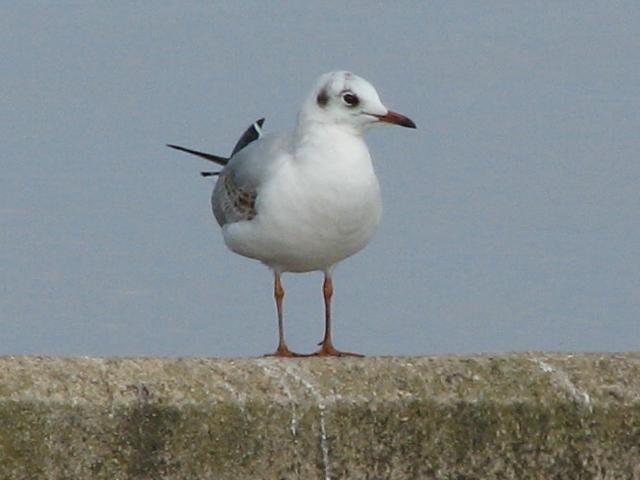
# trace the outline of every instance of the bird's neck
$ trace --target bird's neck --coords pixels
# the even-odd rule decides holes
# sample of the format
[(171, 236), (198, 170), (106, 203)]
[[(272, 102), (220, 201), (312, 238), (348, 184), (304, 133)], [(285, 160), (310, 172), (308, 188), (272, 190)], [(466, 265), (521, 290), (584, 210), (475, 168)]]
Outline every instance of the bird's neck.
[(303, 161), (318, 158), (317, 152), (324, 152), (321, 156), (324, 162), (337, 161), (343, 161), (350, 159), (356, 161), (360, 159), (370, 161), (369, 153), (361, 132), (349, 126), (330, 124), (299, 122), (294, 137), (294, 148), (296, 152), (295, 157)]

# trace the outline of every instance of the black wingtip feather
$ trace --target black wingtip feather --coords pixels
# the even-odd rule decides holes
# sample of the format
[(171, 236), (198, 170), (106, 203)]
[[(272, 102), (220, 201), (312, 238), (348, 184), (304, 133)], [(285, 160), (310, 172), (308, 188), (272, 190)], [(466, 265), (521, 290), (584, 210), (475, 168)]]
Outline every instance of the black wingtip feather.
[(231, 157), (251, 143), (259, 138), (262, 134), (261, 129), (264, 122), (266, 118), (260, 118), (249, 126), (242, 135), (237, 142), (232, 152)]

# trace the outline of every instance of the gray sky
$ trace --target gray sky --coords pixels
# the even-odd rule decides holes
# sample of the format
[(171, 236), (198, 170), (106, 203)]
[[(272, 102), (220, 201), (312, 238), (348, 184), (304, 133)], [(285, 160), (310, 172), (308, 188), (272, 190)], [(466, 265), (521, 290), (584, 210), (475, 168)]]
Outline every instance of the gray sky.
[[(0, 161), (0, 354), (228, 356), (257, 355), (275, 349), (276, 327), (270, 272), (261, 264), (232, 254), (225, 247), (208, 205), (213, 182), (197, 175), (208, 164), (163, 147), (170, 142), (227, 155), (245, 127), (264, 115), (268, 132), (292, 128), (299, 105), (319, 73), (347, 68), (372, 81), (389, 107), (413, 118), (420, 129), (385, 128), (372, 131), (367, 138), (383, 188), (385, 214), (377, 236), (367, 249), (338, 266), (335, 275), (335, 346), (368, 354), (426, 354), (529, 350), (638, 350), (640, 334), (640, 10), (637, 2), (388, 2), (377, 6), (362, 2), (317, 2), (307, 7), (287, 2), (13, 2), (0, 18), (0, 128), (3, 152)], [(291, 347), (311, 352), (323, 333), (321, 274), (285, 275), (285, 325)]]

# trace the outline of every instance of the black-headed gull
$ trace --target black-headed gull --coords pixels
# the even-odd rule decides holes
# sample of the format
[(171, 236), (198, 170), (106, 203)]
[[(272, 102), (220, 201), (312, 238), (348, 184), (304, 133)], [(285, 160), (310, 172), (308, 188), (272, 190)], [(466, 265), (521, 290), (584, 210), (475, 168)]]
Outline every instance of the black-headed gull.
[[(229, 159), (173, 145), (168, 146), (208, 159), (224, 166), (220, 172), (203, 172), (202, 175), (219, 175), (211, 200), (214, 215), (222, 230), (225, 243), (233, 251), (243, 256), (256, 259), (270, 267), (274, 274), (274, 294), (278, 319), (279, 344), (272, 356), (342, 356), (359, 354), (338, 351), (332, 344), (331, 325), (332, 271), (339, 262), (363, 249), (371, 239), (380, 220), (382, 205), (379, 185), (363, 135), (370, 127), (386, 123), (415, 128), (415, 124), (409, 118), (388, 110), (382, 103), (374, 87), (361, 77), (347, 71), (336, 71), (322, 75), (303, 104), (293, 132), (276, 135), (261, 135), (262, 119), (256, 121), (240, 138)], [(320, 271), (324, 272), (325, 332), (318, 351), (310, 355), (300, 355), (289, 350), (284, 338), (282, 273)]]

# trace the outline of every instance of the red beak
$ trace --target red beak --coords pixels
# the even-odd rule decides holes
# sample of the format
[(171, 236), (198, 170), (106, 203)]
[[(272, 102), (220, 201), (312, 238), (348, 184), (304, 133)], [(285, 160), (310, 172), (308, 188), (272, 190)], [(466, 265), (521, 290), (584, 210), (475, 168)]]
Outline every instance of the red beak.
[(380, 121), (397, 125), (409, 128), (416, 128), (415, 124), (412, 120), (405, 116), (395, 112), (390, 111), (385, 115), (375, 115)]

